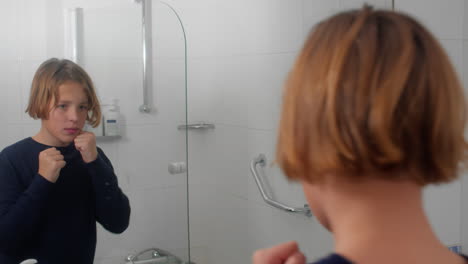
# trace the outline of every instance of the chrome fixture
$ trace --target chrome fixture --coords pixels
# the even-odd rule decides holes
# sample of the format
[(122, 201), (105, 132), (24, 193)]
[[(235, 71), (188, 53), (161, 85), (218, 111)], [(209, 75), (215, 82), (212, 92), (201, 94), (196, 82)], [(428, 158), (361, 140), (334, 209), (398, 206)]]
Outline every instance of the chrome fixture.
[(312, 213), (308, 205), (306, 204), (302, 207), (291, 207), (275, 200), (270, 197), (266, 192), (264, 188), (262, 180), (260, 177), (256, 167), (259, 165), (263, 168), (266, 164), (266, 158), (264, 154), (260, 154), (259, 156), (255, 158), (251, 161), (250, 168), (252, 175), (253, 175), (259, 190), (265, 202), (270, 205), (281, 210), (291, 213), (300, 214), (304, 215), (308, 217), (312, 217)]
[(169, 163), (168, 170), (170, 174), (179, 174), (187, 172), (187, 166), (185, 162), (181, 161), (177, 162), (173, 162)]
[(178, 130), (198, 130), (215, 129), (215, 125), (213, 124), (206, 123), (202, 122), (198, 123), (185, 125), (180, 125), (178, 126)]
[[(157, 248), (150, 248), (142, 251), (135, 255), (128, 255), (125, 259), (125, 264), (184, 264), (184, 262), (179, 258), (173, 255), (167, 251)], [(145, 254), (150, 253), (152, 254)]]
[(81, 43), (82, 37), (81, 39), (83, 28), (83, 9), (81, 8), (73, 8), (68, 10), (68, 14), (70, 21), (70, 27), (71, 35), (70, 33), (71, 43), (71, 60), (76, 63), (79, 64), (81, 61), (81, 53), (80, 55), (81, 47)]
[(152, 86), (152, 13), (152, 9), (151, 4), (152, 0), (139, 0), (136, 2), (141, 2), (142, 8), (142, 59), (143, 63), (142, 67), (143, 71), (143, 104), (139, 108), (140, 112), (145, 113), (150, 113), (151, 109), (149, 97), (149, 91)]

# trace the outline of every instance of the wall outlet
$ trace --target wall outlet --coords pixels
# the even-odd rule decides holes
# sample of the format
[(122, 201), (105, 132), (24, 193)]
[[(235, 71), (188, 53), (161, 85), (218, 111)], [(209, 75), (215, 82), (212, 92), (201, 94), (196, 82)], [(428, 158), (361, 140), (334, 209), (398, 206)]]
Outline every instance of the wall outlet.
[(449, 250), (450, 250), (455, 253), (460, 254), (462, 253), (462, 250), (461, 245), (450, 245), (452, 246), (448, 246)]

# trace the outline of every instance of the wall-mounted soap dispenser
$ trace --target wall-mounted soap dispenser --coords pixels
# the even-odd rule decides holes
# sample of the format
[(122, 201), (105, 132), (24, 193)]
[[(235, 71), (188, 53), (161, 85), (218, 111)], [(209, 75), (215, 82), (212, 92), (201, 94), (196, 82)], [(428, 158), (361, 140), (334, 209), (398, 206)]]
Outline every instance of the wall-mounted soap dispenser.
[(117, 104), (115, 99), (110, 99), (109, 101), (105, 102), (102, 104), (103, 108), (103, 135), (106, 136), (118, 136), (120, 135), (119, 130), (120, 123), (119, 119), (120, 113), (119, 113)]
[(119, 136), (119, 113), (117, 109), (116, 105), (110, 105), (108, 109), (104, 113), (103, 117), (104, 133), (105, 136)]

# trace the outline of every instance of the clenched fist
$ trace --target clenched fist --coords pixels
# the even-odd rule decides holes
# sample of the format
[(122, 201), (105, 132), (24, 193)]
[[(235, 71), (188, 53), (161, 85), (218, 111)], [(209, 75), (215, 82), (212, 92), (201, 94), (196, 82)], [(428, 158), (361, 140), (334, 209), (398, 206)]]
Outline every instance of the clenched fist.
[(82, 131), (74, 140), (75, 145), (76, 149), (80, 152), (84, 162), (89, 163), (97, 159), (98, 152), (97, 151), (96, 142), (96, 138), (94, 134), (90, 132)]
[(66, 163), (64, 160), (64, 156), (55, 148), (49, 148), (39, 153), (39, 168), (38, 173), (50, 182), (55, 183), (59, 176), (60, 170), (64, 167)]
[(266, 249), (258, 250), (254, 253), (253, 260), (253, 264), (305, 264), (306, 260), (305, 256), (300, 252), (297, 243), (293, 241), (285, 243)]

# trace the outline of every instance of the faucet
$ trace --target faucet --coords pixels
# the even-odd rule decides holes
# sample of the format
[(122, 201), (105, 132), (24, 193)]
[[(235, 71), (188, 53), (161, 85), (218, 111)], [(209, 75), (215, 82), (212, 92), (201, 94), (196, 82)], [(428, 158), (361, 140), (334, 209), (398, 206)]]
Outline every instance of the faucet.
[[(126, 264), (184, 264), (184, 262), (179, 258), (175, 256), (169, 252), (158, 248), (149, 248), (140, 252), (135, 255), (130, 254), (125, 258), (126, 262)], [(142, 259), (141, 258), (142, 255), (149, 252), (151, 252), (151, 254), (150, 258), (146, 258)]]

